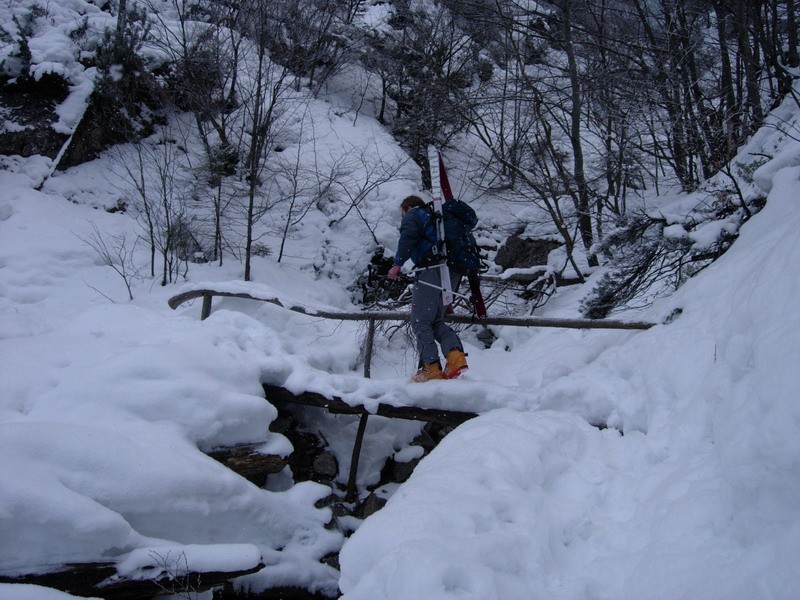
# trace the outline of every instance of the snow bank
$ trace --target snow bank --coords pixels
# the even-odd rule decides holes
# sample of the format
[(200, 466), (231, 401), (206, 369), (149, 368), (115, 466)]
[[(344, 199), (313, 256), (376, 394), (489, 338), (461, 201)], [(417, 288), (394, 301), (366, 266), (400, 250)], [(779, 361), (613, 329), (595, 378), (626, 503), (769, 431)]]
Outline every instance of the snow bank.
[[(5, 600), (70, 600), (78, 597), (53, 589), (34, 585), (28, 585), (22, 584), (16, 585), (0, 583), (0, 596)], [(95, 598), (88, 598), (85, 600), (100, 600)]]
[[(588, 337), (570, 362), (556, 340), (568, 346), (563, 334), (506, 334), (517, 343), (504, 365), (522, 382), (527, 379), (542, 411), (537, 413), (496, 410), (461, 426), (427, 457), (381, 512), (367, 520), (343, 546), (341, 584), (345, 600), (410, 598), (509, 599), (545, 598), (672, 599), (798, 598), (800, 581), (795, 565), (800, 546), (800, 460), (798, 389), (800, 385), (800, 315), (794, 308), (800, 295), (797, 267), (800, 262), (800, 213), (797, 209), (800, 169), (791, 166), (773, 171), (767, 207), (742, 229), (740, 238), (726, 255), (651, 312), (684, 311), (675, 322), (615, 340)], [(597, 411), (626, 435), (593, 429), (581, 418)]]
[[(262, 396), (261, 381), (338, 397), (373, 408), (380, 402), (487, 413), (459, 428), (425, 459), (384, 509), (365, 521), (342, 550), (341, 588), (347, 600), (392, 598), (569, 599), (734, 599), (800, 597), (796, 558), (800, 553), (800, 411), (797, 404), (799, 338), (797, 265), (800, 261), (797, 142), (765, 127), (742, 152), (774, 157), (754, 171), (747, 198), (769, 193), (768, 207), (745, 226), (732, 250), (675, 295), (636, 319), (683, 310), (677, 321), (642, 332), (496, 329), (497, 341), (486, 351), (465, 331), (470, 370), (461, 381), (408, 385), (416, 354), (400, 330), (384, 330), (375, 348), (371, 382), (360, 377), (363, 325), (331, 322), (248, 300), (219, 299), (209, 320), (198, 322), (199, 302), (171, 312), (165, 300), (180, 289), (134, 282), (135, 300), (129, 303), (123, 282), (85, 244), (92, 222), (109, 235), (139, 235), (134, 218), (101, 210), (125, 196), (107, 157), (50, 178), (41, 193), (33, 192), (53, 168), (49, 158), (2, 157), (0, 186), (0, 540), (0, 572), (34, 571), (65, 562), (117, 560), (124, 575), (145, 576), (162, 557), (165, 570), (268, 567), (239, 583), (247, 589), (289, 584), (334, 593), (339, 573), (319, 560), (340, 547), (343, 535), (325, 528), (332, 512), (314, 506), (330, 489), (309, 482), (278, 493), (258, 488), (203, 454), (213, 447), (248, 442), (287, 452), (288, 441), (267, 429), (276, 412)], [(374, 121), (312, 101), (309, 105), (306, 140), (296, 122), (283, 157), (301, 156), (314, 178), (335, 168), (351, 173), (338, 200), (316, 206), (295, 225), (283, 205), (268, 212), (256, 233), (274, 255), (253, 265), (255, 284), (226, 284), (311, 307), (347, 309), (348, 286), (379, 244), (396, 245), (399, 199), (419, 189), (419, 171)], [(32, 32), (33, 74), (58, 73), (69, 78), (71, 96), (57, 109), (59, 132), (71, 133), (90, 93), (92, 72), (84, 72), (67, 40), (79, 14), (88, 17), (87, 48), (112, 21), (94, 3), (67, 0), (36, 3), (47, 11)], [(367, 450), (413, 459), (420, 451), (404, 448), (415, 431), (371, 419)], [(242, 278), (240, 266), (230, 260), (224, 267), (192, 265), (189, 287)], [(678, 195), (654, 206), (682, 237), (680, 222), (698, 198)], [(60, 600), (70, 596), (38, 587), (0, 585), (2, 598)], [(365, 177), (397, 168), (396, 175), (353, 205), (348, 196)], [(550, 315), (574, 316), (575, 297), (567, 290), (547, 304)], [(354, 426), (340, 424), (340, 435), (330, 442), (340, 458), (350, 450)], [(362, 17), (376, 28), (385, 26), (385, 7), (373, 6)], [(11, 13), (22, 16), (32, 3), (10, 2), (3, 26), (12, 33)], [(790, 101), (772, 116), (789, 127), (798, 121)], [(381, 466), (366, 455), (360, 484)], [(691, 239), (701, 245), (715, 233), (710, 225)], [(529, 206), (514, 217), (535, 221), (539, 215)], [(286, 250), (279, 265), (274, 259), (277, 247)], [(494, 218), (487, 201), (481, 219)], [(602, 431), (587, 423), (608, 423)]]
[[(263, 443), (287, 452), (288, 440), (267, 430), (277, 411), (264, 399), (260, 380), (263, 356), (253, 349), (269, 342), (269, 332), (245, 314), (227, 311), (201, 325), (194, 316), (179, 317), (166, 307), (166, 290), (139, 303), (112, 303), (96, 290), (117, 290), (122, 301), (125, 292), (111, 270), (99, 263), (81, 239), (90, 231), (90, 220), (99, 222), (106, 231), (124, 230), (132, 221), (30, 190), (27, 177), (5, 178), (6, 192), (0, 206), (0, 263), (3, 269), (0, 303), (3, 315), (0, 337), (0, 476), (0, 539), (16, 541), (0, 546), (0, 571), (29, 572), (64, 563), (123, 559), (128, 566), (155, 548), (169, 548), (173, 556), (184, 556), (191, 571), (219, 567), (249, 568), (263, 556), (288, 579), (303, 580), (309, 570), (327, 570), (322, 581), (333, 582), (333, 570), (318, 564), (318, 558), (338, 548), (342, 534), (324, 529), (331, 512), (314, 506), (330, 489), (310, 482), (279, 493), (260, 489), (204, 454), (203, 450), (243, 443)], [(231, 553), (232, 544), (246, 544), (247, 551)]]

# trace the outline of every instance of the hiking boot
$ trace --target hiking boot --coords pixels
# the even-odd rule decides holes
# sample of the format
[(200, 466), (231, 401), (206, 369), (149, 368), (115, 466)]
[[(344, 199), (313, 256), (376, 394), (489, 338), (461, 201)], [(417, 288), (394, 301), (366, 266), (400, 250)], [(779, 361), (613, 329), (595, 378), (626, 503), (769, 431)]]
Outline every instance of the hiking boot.
[(421, 367), (415, 375), (411, 378), (413, 382), (425, 382), (430, 380), (443, 379), (445, 378), (440, 365), (437, 361), (431, 364), (426, 364)]
[(442, 376), (446, 379), (452, 379), (457, 377), (464, 371), (468, 369), (465, 353), (458, 349), (454, 349), (446, 354), (446, 365)]

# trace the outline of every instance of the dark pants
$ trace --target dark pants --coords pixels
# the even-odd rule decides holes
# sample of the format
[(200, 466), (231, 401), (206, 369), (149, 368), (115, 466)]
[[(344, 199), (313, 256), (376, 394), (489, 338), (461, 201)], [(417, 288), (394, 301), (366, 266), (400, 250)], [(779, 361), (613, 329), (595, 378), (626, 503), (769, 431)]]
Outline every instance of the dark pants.
[[(438, 344), (445, 355), (453, 349), (464, 350), (457, 335), (444, 321), (444, 310), (442, 298), (440, 269), (434, 268), (418, 271), (416, 276), (417, 280), (414, 286), (412, 296), (411, 326), (416, 338), (421, 364), (431, 364), (440, 360)], [(455, 291), (460, 281), (460, 276), (452, 274), (450, 279)]]

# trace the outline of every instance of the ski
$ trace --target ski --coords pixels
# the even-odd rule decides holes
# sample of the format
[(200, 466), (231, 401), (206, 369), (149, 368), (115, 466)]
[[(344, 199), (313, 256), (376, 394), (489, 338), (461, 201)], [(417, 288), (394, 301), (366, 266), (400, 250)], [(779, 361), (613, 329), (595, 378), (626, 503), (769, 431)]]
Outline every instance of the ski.
[(479, 276), (476, 272), (467, 276), (470, 288), (471, 296), (470, 300), (472, 304), (477, 317), (482, 319), (487, 317), (487, 310), (480, 286)]
[[(481, 291), (479, 278), (477, 273), (472, 273), (467, 276), (467, 280), (469, 284), (471, 296), (469, 300), (477, 317), (481, 319), (488, 317), (485, 302)], [(440, 154), (439, 155), (439, 176), (440, 186), (443, 198), (443, 202), (448, 202), (454, 198), (447, 174), (445, 166)], [(456, 297), (465, 297), (459, 294), (454, 294)]]
[(431, 145), (428, 148), (428, 155), (431, 179), (432, 203), (436, 222), (437, 244), (434, 248), (435, 252), (441, 261), (439, 265), (443, 304), (445, 308), (453, 303), (454, 295), (452, 290), (449, 269), (447, 263), (447, 251), (445, 241), (445, 235), (443, 213), (443, 196), (440, 173), (440, 155), (435, 146)]

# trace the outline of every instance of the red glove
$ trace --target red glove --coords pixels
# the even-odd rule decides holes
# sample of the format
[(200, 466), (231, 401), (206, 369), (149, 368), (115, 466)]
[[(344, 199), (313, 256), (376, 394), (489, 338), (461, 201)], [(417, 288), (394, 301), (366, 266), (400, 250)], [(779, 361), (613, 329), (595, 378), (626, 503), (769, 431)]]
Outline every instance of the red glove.
[(395, 265), (390, 268), (390, 269), (387, 274), (388, 279), (393, 280), (397, 280), (400, 274), (401, 270), (401, 265)]

